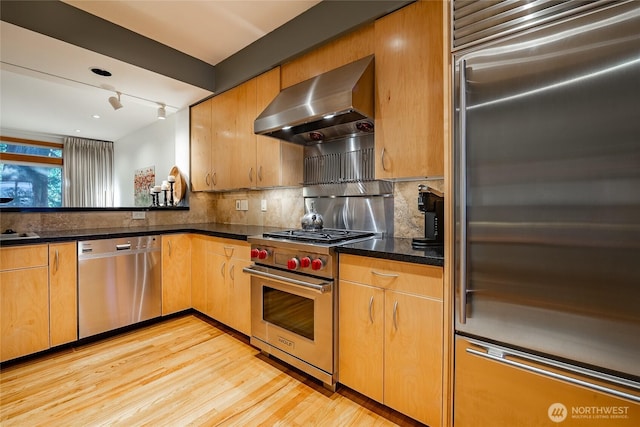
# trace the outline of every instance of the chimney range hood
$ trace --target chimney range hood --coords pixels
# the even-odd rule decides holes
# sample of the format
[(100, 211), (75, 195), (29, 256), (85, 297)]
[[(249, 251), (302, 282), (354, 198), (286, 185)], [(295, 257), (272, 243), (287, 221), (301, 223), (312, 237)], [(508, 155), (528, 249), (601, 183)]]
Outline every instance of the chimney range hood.
[(283, 89), (278, 95), (258, 117), (254, 123), (254, 133), (305, 145), (309, 145), (347, 136), (373, 132), (374, 122), (374, 60), (372, 55)]

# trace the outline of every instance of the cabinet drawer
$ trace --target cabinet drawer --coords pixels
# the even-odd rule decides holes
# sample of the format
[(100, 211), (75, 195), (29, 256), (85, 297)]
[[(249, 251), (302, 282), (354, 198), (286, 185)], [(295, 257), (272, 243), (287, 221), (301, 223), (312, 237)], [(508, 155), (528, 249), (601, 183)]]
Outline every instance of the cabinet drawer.
[(229, 258), (237, 258), (246, 260), (250, 260), (250, 246), (248, 243), (244, 243), (230, 239), (220, 239), (216, 238), (207, 242), (207, 251)]
[(48, 245), (29, 245), (27, 246), (21, 246), (0, 248), (0, 270), (10, 270), (43, 266), (48, 266)]
[(404, 262), (349, 255), (340, 255), (339, 268), (340, 279), (369, 285), (381, 288), (410, 293), (439, 299), (443, 299), (443, 269), (439, 267), (429, 266)]

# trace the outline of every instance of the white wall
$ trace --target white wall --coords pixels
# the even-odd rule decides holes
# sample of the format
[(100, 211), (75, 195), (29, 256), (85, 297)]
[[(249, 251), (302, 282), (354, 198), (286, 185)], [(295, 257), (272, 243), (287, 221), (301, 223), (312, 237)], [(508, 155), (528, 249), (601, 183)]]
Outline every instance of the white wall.
[(189, 154), (189, 109), (187, 108), (167, 116), (167, 120), (160, 120), (115, 142), (114, 146), (115, 180), (115, 205), (125, 207), (134, 206), (134, 174), (137, 169), (154, 166), (157, 186), (166, 180), (173, 165), (178, 167), (184, 176), (188, 180)]

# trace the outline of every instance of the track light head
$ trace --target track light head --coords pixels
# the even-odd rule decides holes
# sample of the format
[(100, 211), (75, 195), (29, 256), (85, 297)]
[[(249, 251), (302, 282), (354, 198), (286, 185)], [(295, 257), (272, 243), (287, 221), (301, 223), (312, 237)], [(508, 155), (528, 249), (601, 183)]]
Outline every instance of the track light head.
[(163, 104), (158, 104), (160, 105), (157, 111), (157, 117), (159, 120), (163, 120), (166, 119), (166, 112), (165, 105)]
[(120, 101), (120, 92), (116, 92), (117, 94), (117, 98), (113, 96), (109, 97), (108, 101), (110, 103), (114, 110), (117, 110), (123, 107), (122, 103)]

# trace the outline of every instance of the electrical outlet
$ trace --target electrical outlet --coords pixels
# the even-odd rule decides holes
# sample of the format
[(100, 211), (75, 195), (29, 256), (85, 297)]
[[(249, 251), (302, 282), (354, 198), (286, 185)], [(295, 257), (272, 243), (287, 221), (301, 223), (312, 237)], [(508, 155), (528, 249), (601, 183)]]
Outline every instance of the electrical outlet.
[(265, 212), (266, 210), (267, 212), (267, 201), (266, 199), (262, 199), (261, 202), (261, 211)]
[(237, 211), (241, 210), (241, 200), (235, 200), (235, 208)]
[(248, 211), (248, 200), (244, 199), (240, 201), (240, 210), (244, 211)]
[(133, 211), (132, 214), (132, 219), (137, 220), (145, 219), (146, 215), (144, 211)]

